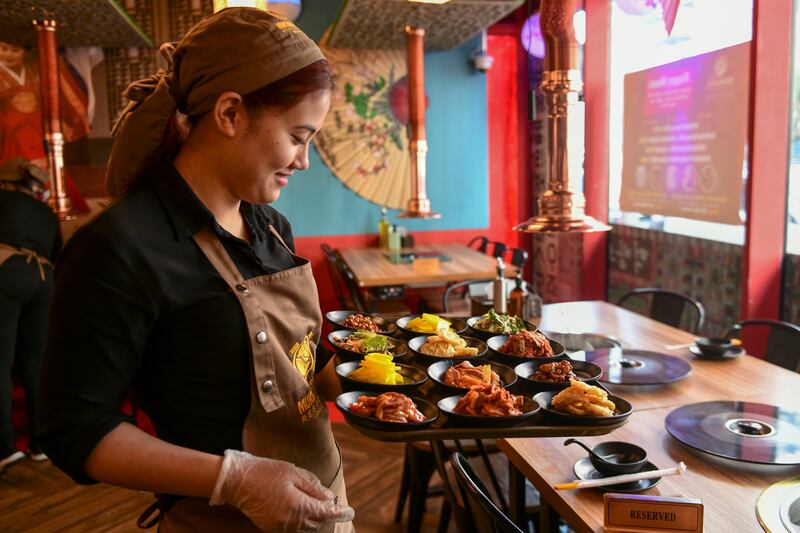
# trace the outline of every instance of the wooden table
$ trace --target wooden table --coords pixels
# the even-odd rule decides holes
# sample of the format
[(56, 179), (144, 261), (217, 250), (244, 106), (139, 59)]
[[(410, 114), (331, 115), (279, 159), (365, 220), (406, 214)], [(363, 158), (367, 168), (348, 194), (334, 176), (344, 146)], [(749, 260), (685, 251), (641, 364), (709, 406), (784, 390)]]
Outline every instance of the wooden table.
[[(685, 476), (664, 478), (659, 485), (643, 494), (702, 498), (705, 509), (705, 532), (727, 531), (756, 532), (761, 530), (756, 518), (755, 503), (760, 492), (773, 482), (800, 474), (800, 467), (778, 467), (753, 465), (717, 458), (688, 448), (670, 436), (664, 427), (665, 417), (677, 406), (700, 401), (723, 400), (742, 400), (778, 405), (800, 411), (800, 375), (750, 356), (743, 356), (735, 361), (715, 362), (696, 359), (686, 350), (668, 352), (689, 360), (693, 368), (692, 374), (683, 381), (662, 388), (616, 387), (615, 391), (630, 401), (636, 410), (626, 425), (607, 436), (581, 439), (591, 446), (606, 440), (622, 440), (636, 443), (647, 450), (649, 459), (661, 469), (683, 460), (689, 468)], [(554, 491), (552, 485), (574, 479), (572, 467), (586, 453), (574, 446), (564, 447), (562, 438), (506, 439), (498, 443), (513, 463), (539, 490), (543, 499), (577, 531), (603, 531), (603, 496), (598, 490)], [(542, 329), (564, 331), (568, 324), (570, 330), (609, 334), (621, 339), (627, 346), (664, 352), (665, 345), (692, 341), (694, 336), (602, 302), (574, 302), (545, 306)], [(543, 518), (549, 511), (545, 504)]]
[[(386, 250), (374, 247), (343, 249), (339, 252), (354, 274), (360, 287), (364, 288), (397, 285), (408, 285), (432, 283), (446, 283), (471, 279), (492, 278), (496, 276), (496, 259), (461, 244), (419, 245), (412, 251), (438, 254), (448, 257), (450, 261), (442, 261), (437, 269), (416, 269), (412, 263), (392, 263), (385, 256)], [(506, 273), (509, 277), (514, 275), (515, 269), (509, 266)]]

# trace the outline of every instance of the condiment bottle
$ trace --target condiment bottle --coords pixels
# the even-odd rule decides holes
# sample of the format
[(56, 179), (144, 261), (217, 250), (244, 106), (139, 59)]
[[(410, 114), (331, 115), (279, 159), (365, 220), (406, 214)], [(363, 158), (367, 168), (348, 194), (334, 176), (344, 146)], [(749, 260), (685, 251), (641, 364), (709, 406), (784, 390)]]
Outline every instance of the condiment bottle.
[(504, 277), (505, 265), (502, 257), (497, 257), (497, 276), (493, 283), (493, 306), (495, 311), (499, 314), (506, 314), (506, 299), (504, 283)]
[(522, 274), (519, 270), (515, 277), (515, 286), (510, 292), (508, 300), (508, 314), (512, 316), (523, 317), (523, 309), (524, 309), (527, 297), (527, 292), (523, 286)]
[(396, 225), (390, 225), (388, 233), (388, 248), (390, 251), (399, 252), (401, 248), (401, 236)]
[(387, 210), (384, 206), (381, 209), (381, 218), (378, 224), (379, 246), (382, 249), (386, 249), (388, 245), (389, 224), (387, 216)]
[(543, 301), (536, 290), (535, 285), (531, 285), (523, 309), (523, 313), (522, 317), (525, 321), (540, 318), (542, 314), (542, 309)]

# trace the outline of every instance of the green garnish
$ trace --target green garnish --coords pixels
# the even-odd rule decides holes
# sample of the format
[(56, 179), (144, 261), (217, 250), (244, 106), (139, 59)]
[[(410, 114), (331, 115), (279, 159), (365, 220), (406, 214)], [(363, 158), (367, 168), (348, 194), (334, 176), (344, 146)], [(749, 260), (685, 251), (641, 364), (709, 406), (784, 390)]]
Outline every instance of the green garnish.
[(515, 334), (525, 329), (525, 322), (518, 317), (500, 314), (496, 313), (494, 309), (491, 309), (476, 322), (475, 326), (479, 329), (496, 333), (509, 334)]
[(359, 330), (352, 335), (358, 339), (358, 341), (364, 353), (388, 353), (391, 346), (387, 337), (376, 333), (363, 330)]

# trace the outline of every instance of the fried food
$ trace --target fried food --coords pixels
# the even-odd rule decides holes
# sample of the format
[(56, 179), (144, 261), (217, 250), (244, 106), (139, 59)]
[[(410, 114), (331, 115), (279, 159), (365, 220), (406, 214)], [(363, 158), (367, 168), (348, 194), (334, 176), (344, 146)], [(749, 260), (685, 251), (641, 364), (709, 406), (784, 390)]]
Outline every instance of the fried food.
[(526, 330), (522, 330), (517, 333), (509, 336), (506, 342), (497, 351), (515, 356), (532, 358), (551, 357), (554, 353), (549, 341), (542, 333)]
[(358, 401), (350, 404), (350, 411), (361, 416), (373, 417), (379, 420), (384, 421), (398, 423), (421, 422), (427, 419), (418, 409), (415, 403), (408, 397), (403, 394), (394, 392), (387, 392), (374, 397), (366, 396), (359, 396)]
[(376, 332), (380, 331), (379, 326), (368, 316), (357, 313), (347, 317), (343, 322), (343, 326), (349, 329), (358, 330), (363, 330), (372, 332)]
[(443, 327), (436, 330), (436, 335), (432, 335), (427, 338), (425, 343), (419, 348), (419, 352), (429, 355), (448, 358), (473, 356), (478, 354), (478, 349), (473, 347), (468, 347), (465, 341), (457, 334), (447, 327)]
[(570, 380), (570, 386), (557, 394), (552, 400), (551, 405), (556, 410), (568, 414), (577, 416), (598, 417), (605, 417), (614, 415), (616, 407), (614, 403), (608, 399), (608, 395), (606, 391), (598, 387), (589, 385), (584, 382), (574, 380)]
[(446, 385), (454, 387), (467, 388), (489, 384), (501, 385), (500, 379), (498, 374), (491, 370), (491, 366), (487, 364), (476, 367), (468, 361), (466, 361), (450, 367), (446, 372), (443, 380)]
[(577, 376), (574, 374), (572, 365), (568, 360), (563, 360), (540, 364), (536, 372), (529, 379), (546, 383), (567, 383), (573, 380), (577, 380)]
[(523, 396), (516, 396), (510, 393), (505, 389), (496, 385), (485, 384), (474, 387), (459, 400), (454, 408), (454, 412), (475, 416), (517, 416), (522, 414)]

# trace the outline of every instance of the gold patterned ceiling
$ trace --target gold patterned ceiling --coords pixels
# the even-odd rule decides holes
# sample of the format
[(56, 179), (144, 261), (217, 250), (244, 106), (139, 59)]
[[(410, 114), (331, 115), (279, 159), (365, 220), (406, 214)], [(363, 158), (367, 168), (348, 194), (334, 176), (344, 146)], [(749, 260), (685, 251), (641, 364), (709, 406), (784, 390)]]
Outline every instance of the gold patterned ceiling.
[(338, 17), (329, 35), (327, 46), (334, 48), (375, 49), (405, 48), (404, 25), (410, 25), (426, 29), (425, 48), (429, 50), (445, 50), (458, 46), (518, 8), (525, 0), (451, 0), (444, 4), (428, 4), (399, 0), (345, 0)]
[(113, 0), (2, 0), (0, 10), (0, 40), (22, 45), (33, 46), (37, 43), (37, 33), (30, 22), (44, 13), (53, 15), (57, 23), (59, 46), (87, 46), (91, 45), (109, 48), (120, 47), (153, 47), (152, 39), (134, 22), (120, 5)]

